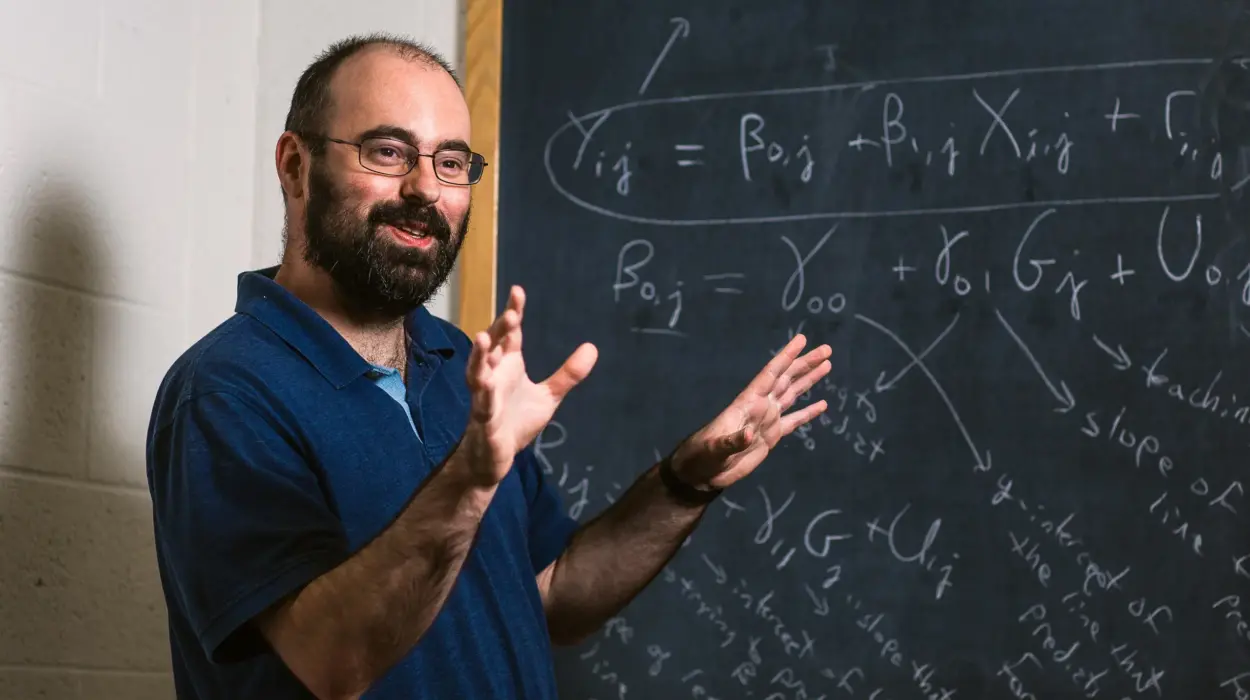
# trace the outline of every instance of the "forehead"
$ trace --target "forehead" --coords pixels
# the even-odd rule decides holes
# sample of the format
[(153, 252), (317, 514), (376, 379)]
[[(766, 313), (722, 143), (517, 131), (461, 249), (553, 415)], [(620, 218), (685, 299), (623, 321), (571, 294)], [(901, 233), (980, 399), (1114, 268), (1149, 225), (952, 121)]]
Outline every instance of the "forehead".
[(425, 145), (453, 139), (469, 141), (470, 123), (467, 105), (454, 79), (438, 66), (404, 58), (389, 49), (379, 47), (365, 50), (347, 59), (336, 72), (330, 83), (332, 102), (327, 126), (331, 136), (338, 138), (354, 137), (364, 131), (381, 125), (398, 126), (409, 130)]

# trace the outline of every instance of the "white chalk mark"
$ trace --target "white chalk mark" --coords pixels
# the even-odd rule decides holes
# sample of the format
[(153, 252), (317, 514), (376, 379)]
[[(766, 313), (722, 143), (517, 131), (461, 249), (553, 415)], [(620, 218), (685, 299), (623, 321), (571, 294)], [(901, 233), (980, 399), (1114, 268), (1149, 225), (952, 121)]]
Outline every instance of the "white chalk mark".
[(978, 205), (889, 210), (815, 212), (803, 214), (711, 218), (669, 219), (626, 214), (593, 204), (571, 193), (556, 180), (550, 166), (550, 148), (545, 157), (551, 184), (566, 199), (584, 209), (611, 219), (641, 224), (669, 226), (751, 225), (837, 219), (873, 219), (918, 216), (983, 213), (1022, 209), (1072, 207), (1081, 206), (1119, 204), (1175, 203), (1218, 200), (1221, 193), (1204, 193), (1185, 195), (1130, 196), (1097, 198), (1044, 200)]
[(830, 610), (828, 600), (822, 597), (818, 597), (811, 587), (805, 584), (804, 587), (808, 594), (815, 608), (813, 612), (819, 616), (827, 616)]
[[(549, 138), (544, 151), (544, 163), (552, 186), (569, 201), (587, 210), (613, 219), (635, 223), (668, 226), (745, 225), (836, 219), (864, 219), (942, 214), (984, 213), (1030, 208), (1117, 204), (1137, 204), (1218, 200), (1220, 193), (1081, 198), (1040, 201), (882, 211), (815, 212), (806, 214), (690, 219), (667, 219), (626, 214), (587, 202), (568, 191), (556, 178), (551, 162), (551, 154), (555, 143), (573, 123), (567, 123), (558, 128)], [(1189, 59), (1165, 59), (1031, 68), (827, 84), (805, 87), (726, 92), (673, 97), (640, 99), (596, 110), (580, 117), (578, 123), (618, 111), (663, 104), (684, 104), (729, 99), (748, 99), (771, 96), (800, 95), (852, 90), (865, 91), (882, 86), (926, 84), (1036, 75), (1123, 70), (1176, 66), (1203, 66), (1212, 64), (1212, 59), (1193, 58)]]
[(884, 371), (879, 374), (874, 387), (876, 394), (891, 390), (909, 371), (930, 354), (953, 329), (961, 316), (957, 313), (950, 323), (935, 339), (928, 347), (889, 380), (885, 382), (881, 381), (885, 375)]
[(683, 167), (689, 167), (702, 165), (705, 163), (701, 160), (681, 159), (677, 161), (678, 166)]
[(1106, 344), (1095, 334), (1093, 337), (1094, 342), (1105, 352), (1115, 360), (1115, 368), (1122, 371), (1129, 369), (1132, 364), (1130, 359), (1122, 345), (1118, 345), (1114, 350)]
[(631, 332), (646, 334), (665, 335), (681, 337), (686, 337), (685, 333), (679, 330), (662, 328), (648, 328), (632, 327)]
[[(1188, 90), (1177, 90), (1170, 93), (1165, 99), (1165, 113), (1164, 117), (1165, 125), (1165, 131), (1169, 140), (1173, 140), (1174, 138), (1172, 127), (1172, 120), (1171, 116), (1173, 99), (1177, 97), (1193, 97), (1197, 95), (1196, 91)], [(1184, 131), (1179, 134), (1184, 137)]]
[(1048, 377), (1040, 364), (1023, 340), (1019, 337), (999, 311), (995, 308), (995, 313), (1001, 323), (1024, 353), (1053, 396), (1062, 405), (1054, 410), (1061, 413), (1066, 413), (1074, 407), (1075, 401), (1070, 390), (1064, 381), (1060, 381), (1058, 390)]
[(673, 17), (669, 21), (676, 25), (640, 87), (639, 92), (640, 95), (644, 93), (659, 67), (678, 38), (684, 38), (689, 36), (690, 30), (690, 22), (684, 18), (678, 17)]
[(710, 560), (706, 554), (702, 554), (701, 557), (705, 563), (714, 574), (718, 584), (724, 584), (727, 579), (727, 575), (724, 569), (716, 565)]
[(1103, 117), (1111, 122), (1111, 130), (1113, 133), (1117, 132), (1118, 122), (1122, 120), (1139, 119), (1141, 115), (1134, 113), (1124, 113), (1120, 111), (1121, 103), (1120, 97), (1116, 97), (1115, 106), (1113, 112), (1109, 114), (1105, 114)]
[(980, 153), (984, 155), (988, 142), (999, 126), (1011, 142), (1017, 158), (1021, 157), (1020, 147), (1014, 135), (1002, 116), (1012, 104), (1020, 92), (1019, 87), (1014, 90), (999, 110), (995, 110), (985, 102), (974, 87), (972, 92), (975, 99), (991, 116), (993, 122), (985, 134), (980, 147)]
[(717, 293), (734, 294), (741, 294), (744, 292), (742, 290), (734, 288), (720, 287), (716, 287), (713, 291)]
[(682, 152), (686, 152), (701, 151), (704, 149), (704, 145), (691, 144), (679, 144), (675, 146), (675, 150)]
[(653, 105), (698, 102), (723, 99), (768, 97), (854, 90), (864, 91), (886, 86), (952, 82), (1033, 75), (1057, 74), (1177, 66), (1206, 66), (1212, 63), (1211, 59), (1194, 58), (1190, 59), (1166, 59), (1015, 69), (969, 73), (826, 84), (803, 87), (723, 92), (665, 98), (651, 98), (623, 103), (600, 111), (608, 111)]
[(983, 458), (949, 397), (940, 383), (928, 368), (926, 364), (894, 333), (877, 322), (861, 314), (856, 314), (855, 318), (881, 332), (893, 341), (899, 348), (905, 352), (915, 365), (928, 379), (946, 406), (963, 438), (973, 454), (978, 469), (985, 471), (990, 470), (990, 455), (988, 450)]
[(570, 125), (576, 126), (583, 137), (572, 166), (575, 171), (579, 168), (586, 148), (592, 138), (594, 133), (612, 112), (606, 111), (597, 117), (589, 130), (585, 129), (582, 124), (583, 119), (579, 119), (568, 110), (567, 114), (570, 120)]
[(703, 280), (712, 281), (710, 280), (729, 279), (738, 279), (746, 277), (744, 273), (717, 273), (713, 274), (708, 274), (703, 276)]

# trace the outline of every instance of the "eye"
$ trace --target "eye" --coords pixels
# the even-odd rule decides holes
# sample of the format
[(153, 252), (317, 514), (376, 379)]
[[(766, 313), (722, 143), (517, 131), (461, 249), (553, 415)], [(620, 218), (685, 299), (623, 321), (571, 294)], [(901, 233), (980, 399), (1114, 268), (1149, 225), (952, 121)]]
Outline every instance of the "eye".
[(409, 156), (407, 150), (404, 145), (391, 139), (367, 139), (362, 143), (361, 150), (362, 157), (366, 164), (370, 167), (388, 172), (393, 170), (397, 171), (406, 167)]
[(383, 162), (397, 162), (403, 160), (404, 156), (403, 152), (399, 148), (389, 145), (381, 145), (371, 148), (368, 154), (371, 159)]

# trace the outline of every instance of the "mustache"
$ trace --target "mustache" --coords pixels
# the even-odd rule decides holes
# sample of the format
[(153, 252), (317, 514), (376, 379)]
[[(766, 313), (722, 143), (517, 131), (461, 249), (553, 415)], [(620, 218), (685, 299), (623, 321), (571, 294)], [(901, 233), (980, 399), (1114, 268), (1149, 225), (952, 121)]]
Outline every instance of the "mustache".
[(442, 242), (451, 242), (452, 232), (449, 222), (433, 205), (413, 202), (389, 202), (375, 205), (368, 216), (370, 229), (375, 231), (382, 225), (387, 224), (399, 227), (411, 224), (423, 224), (427, 234)]

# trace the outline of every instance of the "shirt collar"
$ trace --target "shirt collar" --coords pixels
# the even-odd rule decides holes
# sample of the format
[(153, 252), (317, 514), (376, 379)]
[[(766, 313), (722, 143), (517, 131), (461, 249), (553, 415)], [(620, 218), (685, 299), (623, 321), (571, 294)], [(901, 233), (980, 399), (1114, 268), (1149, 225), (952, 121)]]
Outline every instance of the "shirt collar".
[[(318, 313), (274, 280), (278, 266), (243, 272), (238, 277), (236, 311), (254, 318), (280, 337), (319, 371), (323, 377), (337, 388), (342, 388), (371, 369), (371, 365)], [(438, 353), (447, 358), (454, 354), (454, 345), (436, 318), (422, 305), (405, 317), (404, 327), (414, 344), (424, 351)]]

